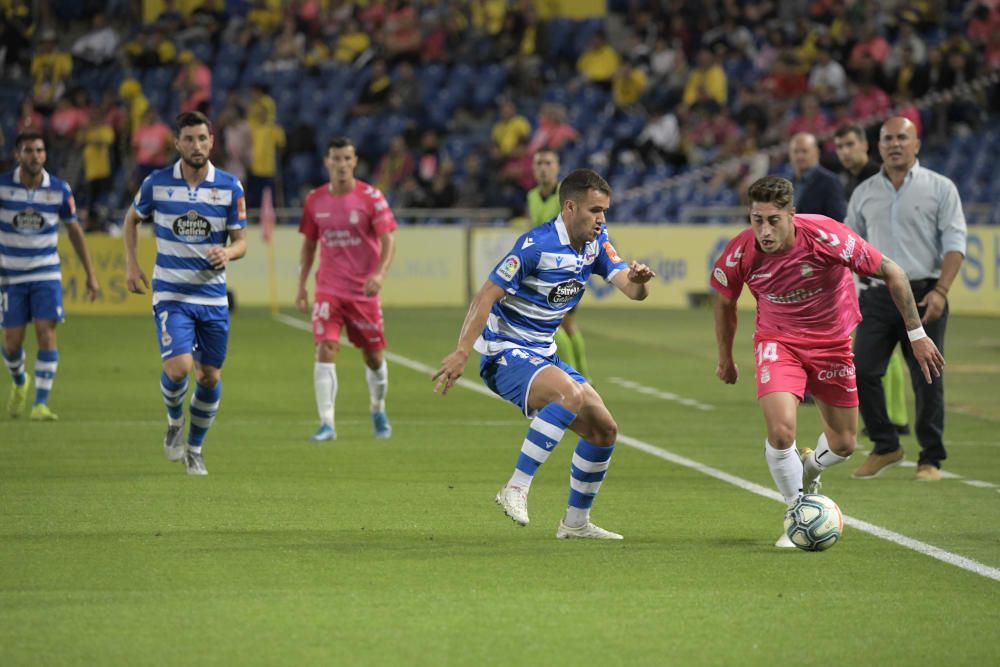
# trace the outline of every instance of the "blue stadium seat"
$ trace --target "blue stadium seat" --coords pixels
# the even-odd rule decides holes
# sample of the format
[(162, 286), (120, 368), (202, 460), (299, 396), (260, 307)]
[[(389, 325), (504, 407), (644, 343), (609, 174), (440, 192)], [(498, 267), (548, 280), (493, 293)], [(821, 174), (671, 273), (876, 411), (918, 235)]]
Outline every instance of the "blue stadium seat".
[(554, 18), (548, 21), (547, 27), (549, 44), (548, 59), (552, 61), (557, 61), (566, 58), (572, 58), (573, 49), (574, 21), (564, 18)]
[(225, 42), (220, 45), (214, 61), (216, 66), (229, 65), (240, 67), (246, 59), (246, 53), (244, 47), (238, 42)]

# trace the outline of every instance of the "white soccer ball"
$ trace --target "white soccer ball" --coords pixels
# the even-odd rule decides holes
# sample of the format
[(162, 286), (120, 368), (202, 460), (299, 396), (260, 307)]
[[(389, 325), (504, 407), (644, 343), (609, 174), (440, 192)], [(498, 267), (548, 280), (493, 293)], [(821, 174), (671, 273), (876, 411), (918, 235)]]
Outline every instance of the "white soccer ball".
[(784, 522), (786, 534), (796, 547), (808, 551), (820, 551), (828, 549), (839, 541), (843, 533), (843, 516), (837, 504), (829, 497), (817, 494), (805, 494), (786, 512)]

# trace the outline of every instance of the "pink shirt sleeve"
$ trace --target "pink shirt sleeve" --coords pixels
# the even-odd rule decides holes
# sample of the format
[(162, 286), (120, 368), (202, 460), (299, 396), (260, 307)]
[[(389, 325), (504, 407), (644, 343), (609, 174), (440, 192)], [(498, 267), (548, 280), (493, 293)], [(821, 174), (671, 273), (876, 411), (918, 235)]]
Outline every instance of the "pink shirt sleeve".
[(318, 239), (318, 229), (313, 217), (312, 206), (314, 199), (312, 196), (308, 196), (305, 202), (299, 225), (299, 232), (303, 234), (307, 239), (314, 241)]
[(725, 297), (732, 300), (738, 298), (741, 293), (744, 282), (743, 257), (744, 233), (742, 233), (729, 242), (714, 266), (710, 280), (712, 287)]
[(372, 217), (372, 228), (377, 236), (394, 231), (397, 227), (397, 223), (390, 207), (382, 192), (373, 186), (371, 195)]

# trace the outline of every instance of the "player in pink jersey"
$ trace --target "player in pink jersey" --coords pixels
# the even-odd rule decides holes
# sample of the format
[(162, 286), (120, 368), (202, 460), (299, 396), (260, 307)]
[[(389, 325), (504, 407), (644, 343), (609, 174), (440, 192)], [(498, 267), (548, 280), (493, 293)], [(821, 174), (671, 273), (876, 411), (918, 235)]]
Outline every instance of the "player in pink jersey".
[(391, 437), (391, 427), (384, 408), (389, 376), (383, 354), (386, 344), (379, 295), (394, 254), (393, 232), (398, 225), (381, 191), (353, 177), (358, 155), (350, 139), (342, 137), (332, 140), (328, 146), (324, 162), (330, 176), (330, 182), (310, 192), (306, 199), (299, 229), (303, 239), (296, 306), (303, 312), (309, 312), (309, 298), (306, 284), (319, 246), (320, 258), (316, 276), (316, 292), (312, 312), (313, 335), (316, 346), (314, 377), (315, 396), (321, 424), (312, 440), (318, 441), (335, 440), (334, 407), (337, 390), (336, 359), (341, 328), (346, 327), (348, 339), (363, 353), (375, 438)]
[[(754, 342), (758, 400), (766, 421), (765, 457), (776, 486), (790, 507), (804, 490), (818, 492), (820, 475), (825, 468), (846, 460), (856, 447), (858, 403), (850, 334), (861, 319), (851, 272), (884, 280), (906, 324), (913, 352), (928, 383), (941, 372), (945, 359), (924, 332), (907, 276), (901, 268), (839, 222), (819, 215), (796, 215), (793, 206), (793, 185), (785, 179), (771, 176), (758, 180), (749, 189), (751, 227), (730, 241), (714, 268), (710, 282), (719, 294), (715, 307), (715, 326), (719, 359), (716, 374), (726, 384), (736, 383), (739, 372), (732, 355), (737, 322), (736, 302), (745, 284), (758, 302)], [(800, 456), (796, 446), (796, 411), (806, 389), (813, 394), (824, 425), (815, 450), (805, 449)], [(775, 546), (794, 547), (784, 532)]]

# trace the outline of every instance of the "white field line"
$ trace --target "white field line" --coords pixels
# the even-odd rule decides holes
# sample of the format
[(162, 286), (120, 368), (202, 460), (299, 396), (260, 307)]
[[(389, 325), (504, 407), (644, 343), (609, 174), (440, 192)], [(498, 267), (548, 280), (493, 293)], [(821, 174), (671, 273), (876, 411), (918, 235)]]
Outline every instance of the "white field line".
[(677, 395), (677, 394), (642, 385), (636, 382), (618, 377), (611, 377), (609, 381), (625, 388), (634, 390), (642, 394), (654, 396), (661, 399), (674, 402), (703, 411), (710, 411), (716, 408), (711, 405), (702, 403), (696, 400)]
[[(859, 519), (845, 515), (844, 522), (853, 528), (987, 578), (1000, 582), (1000, 570)], [(755, 494), (783, 503), (783, 499), (776, 491), (668, 451), (646, 442), (619, 433), (618, 442), (666, 461), (688, 468)], [(396, 354), (385, 352), (389, 360), (426, 375), (428, 379), (437, 370), (427, 365)], [(458, 385), (484, 395), (499, 399), (496, 395), (480, 384), (459, 378)], [(301, 320), (280, 314), (274, 318), (291, 326), (306, 330), (311, 330), (310, 324)]]

